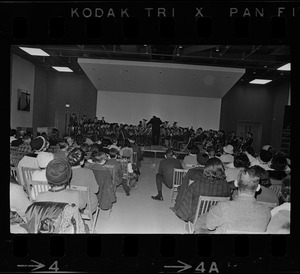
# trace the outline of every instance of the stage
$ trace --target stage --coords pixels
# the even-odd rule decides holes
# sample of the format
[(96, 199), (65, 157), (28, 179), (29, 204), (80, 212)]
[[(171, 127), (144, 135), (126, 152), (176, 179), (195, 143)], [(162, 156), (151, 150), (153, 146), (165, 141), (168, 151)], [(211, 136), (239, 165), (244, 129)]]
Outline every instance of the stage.
[[(152, 157), (154, 156), (156, 158), (164, 158), (165, 153), (168, 148), (164, 146), (159, 145), (155, 146), (151, 145), (153, 146), (141, 146), (140, 148), (144, 157)], [(190, 154), (186, 151), (180, 151), (174, 150), (174, 152), (178, 159), (183, 159), (185, 155), (186, 155)]]

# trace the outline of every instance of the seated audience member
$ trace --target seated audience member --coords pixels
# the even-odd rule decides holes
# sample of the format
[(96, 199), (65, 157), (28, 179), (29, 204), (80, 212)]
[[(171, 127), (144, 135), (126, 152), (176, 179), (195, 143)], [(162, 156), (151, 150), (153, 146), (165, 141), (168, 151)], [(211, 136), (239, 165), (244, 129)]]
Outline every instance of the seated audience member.
[[(67, 160), (71, 166), (72, 168), (72, 177), (70, 183), (70, 185), (78, 186), (82, 186), (89, 187), (90, 197), (91, 206), (92, 212), (96, 211), (98, 203), (98, 200), (96, 194), (99, 190), (99, 185), (98, 185), (93, 172), (92, 170), (87, 168), (83, 168), (85, 154), (83, 150), (79, 148), (73, 148), (71, 152), (67, 155)], [(85, 192), (83, 197), (87, 204), (88, 198), (86, 194)]]
[(227, 165), (231, 167), (229, 167), (225, 169), (226, 178), (227, 182), (231, 182), (237, 179), (238, 175), (240, 171), (241, 170), (247, 167), (249, 167), (250, 163), (249, 159), (245, 153), (238, 153), (234, 158), (234, 163)]
[(279, 152), (278, 151), (273, 157), (270, 164), (270, 168), (273, 170), (268, 170), (270, 178), (276, 180), (280, 180), (284, 179), (287, 175), (286, 170), (287, 166), (287, 162), (286, 158), (283, 153)]
[(152, 199), (161, 201), (163, 200), (162, 191), (162, 184), (164, 183), (168, 188), (172, 188), (173, 184), (173, 176), (174, 168), (182, 169), (182, 166), (180, 160), (176, 158), (175, 157), (172, 149), (168, 149), (165, 155), (165, 159), (161, 160), (159, 164), (158, 172), (156, 175), (156, 183), (158, 194), (155, 196), (151, 196)]
[(230, 163), (234, 161), (234, 157), (233, 155), (234, 151), (233, 150), (233, 146), (229, 144), (230, 145), (228, 145), (224, 147), (223, 148), (223, 153), (220, 157), (220, 159), (223, 163), (228, 164), (226, 163)]
[(65, 140), (63, 139), (58, 142), (58, 148), (54, 154), (54, 158), (59, 158), (66, 159), (67, 151), (67, 150), (69, 146), (68, 142)]
[(274, 208), (271, 211), (272, 218), (268, 225), (267, 230), (268, 233), (277, 234), (289, 234), (290, 232), (290, 212), (291, 208), (290, 199), (291, 192), (290, 191), (291, 187), (290, 186), (290, 178), (289, 176), (284, 179), (283, 178), (281, 192), (282, 193), (281, 198), (284, 201), (281, 205)]
[(274, 148), (270, 145), (265, 145), (261, 148), (264, 150), (271, 152), (273, 158), (273, 156), (274, 156), (276, 152)]
[(243, 152), (246, 154), (249, 159), (250, 163), (250, 167), (252, 164), (252, 162), (256, 161), (255, 153), (253, 147), (251, 146), (247, 147), (246, 147)]
[(17, 151), (21, 153), (27, 154), (28, 153), (33, 153), (33, 150), (30, 144), (32, 139), (31, 140), (31, 136), (29, 134), (25, 134), (23, 137), (23, 143), (18, 146), (18, 150)]
[(268, 171), (264, 170), (262, 167), (258, 166), (253, 166), (253, 167), (260, 178), (260, 180), (259, 182), (261, 186), (260, 190), (257, 193), (256, 191), (255, 197), (257, 201), (269, 203), (276, 203), (277, 205), (280, 203), (276, 194), (273, 190), (269, 188), (271, 185), (270, 179)]
[(174, 208), (170, 208), (174, 211), (176, 211), (176, 210), (181, 203), (181, 201), (190, 183), (190, 181), (194, 181), (198, 179), (202, 178), (203, 172), (205, 165), (206, 162), (209, 158), (207, 154), (205, 153), (199, 153), (197, 156), (197, 160), (198, 166), (194, 168), (189, 169), (183, 178), (181, 186), (178, 187), (178, 192), (175, 203)]
[(133, 153), (136, 153), (137, 157), (136, 161), (135, 165), (136, 163), (136, 168), (138, 175), (140, 175), (141, 161), (143, 160), (143, 156), (140, 148), (135, 142), (134, 140), (129, 140), (131, 145), (132, 150), (133, 148)]
[(216, 157), (216, 152), (214, 147), (212, 146), (208, 146), (206, 150), (209, 157), (210, 158), (212, 158)]
[(54, 159), (54, 157), (52, 153), (46, 152), (40, 152), (37, 156), (36, 158), (40, 169), (33, 172), (32, 177), (32, 181), (42, 181), (47, 182), (46, 173), (46, 168), (49, 162)]
[(82, 210), (86, 207), (86, 201), (79, 195), (77, 191), (72, 190), (68, 188), (70, 183), (70, 180), (72, 176), (72, 170), (69, 164), (66, 160), (60, 158), (56, 158), (49, 162), (46, 168), (46, 176), (50, 189), (46, 192), (41, 192), (37, 195), (36, 202), (50, 202), (67, 203), (71, 204), (73, 203), (78, 206), (78, 208)]
[(10, 232), (13, 233), (27, 233), (26, 229), (19, 225), (26, 223), (26, 213), (25, 215), (26, 210), (31, 204), (30, 200), (29, 199), (22, 186), (17, 183), (14, 177), (10, 177)]
[(19, 147), (23, 142), (23, 137), (25, 133), (22, 131), (20, 132), (16, 132), (16, 136), (15, 134), (14, 137), (15, 135), (14, 140), (12, 140), (10, 144), (12, 148), (13, 147)]
[(106, 164), (109, 165), (113, 165), (115, 170), (115, 186), (117, 187), (122, 184), (122, 186), (127, 196), (131, 195), (130, 194), (130, 188), (127, 184), (127, 180), (124, 178), (123, 180), (122, 164), (118, 161), (117, 160), (118, 150), (115, 148), (110, 148), (110, 154), (109, 152), (110, 159), (107, 160)]
[(203, 174), (199, 174), (199, 178), (193, 181), (189, 179), (189, 185), (186, 190), (180, 202), (176, 199), (175, 210), (178, 217), (185, 221), (189, 221), (193, 222), (195, 215), (198, 202), (200, 195), (205, 196), (228, 197), (230, 196), (230, 187), (226, 181), (225, 170), (224, 166), (221, 160), (217, 158), (211, 158), (206, 161), (204, 169)]
[(11, 146), (12, 142), (17, 140), (17, 130), (15, 129), (11, 129), (10, 134), (10, 144)]
[(31, 148), (33, 149), (34, 153), (25, 155), (19, 162), (17, 167), (19, 175), (20, 183), (24, 186), (25, 183), (23, 178), (22, 171), (22, 167), (27, 167), (32, 168), (39, 169), (37, 158), (36, 158), (39, 153), (47, 150), (49, 146), (49, 142), (47, 142), (45, 138), (41, 136), (38, 136), (38, 137), (32, 140), (30, 144)]
[(189, 169), (194, 167), (198, 165), (197, 159), (197, 155), (199, 152), (199, 150), (197, 146), (192, 146), (189, 150), (189, 155), (187, 155), (184, 157), (182, 165), (184, 169)]
[(237, 181), (234, 182), (238, 188), (238, 195), (231, 201), (219, 202), (211, 208), (209, 212), (200, 216), (197, 221), (194, 228), (196, 233), (214, 231), (217, 233), (224, 233), (228, 230), (255, 232), (265, 232), (271, 217), (270, 208), (257, 202), (254, 196), (256, 191), (258, 191), (260, 187), (259, 182), (259, 177), (255, 170), (252, 166), (251, 168), (246, 168), (240, 172)]
[(251, 164), (251, 166), (258, 165), (265, 169), (266, 170), (271, 170), (270, 166), (270, 162), (272, 158), (272, 154), (271, 152), (267, 150), (261, 149), (259, 155), (256, 159), (256, 161), (252, 161)]

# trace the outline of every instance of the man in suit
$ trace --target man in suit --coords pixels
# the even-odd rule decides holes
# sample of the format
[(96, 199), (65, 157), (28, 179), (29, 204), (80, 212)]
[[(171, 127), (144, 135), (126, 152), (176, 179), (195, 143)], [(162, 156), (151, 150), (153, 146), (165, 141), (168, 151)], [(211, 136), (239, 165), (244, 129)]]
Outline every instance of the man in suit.
[(161, 201), (163, 200), (162, 191), (162, 183), (164, 183), (168, 188), (172, 188), (173, 184), (173, 176), (174, 168), (182, 169), (182, 166), (180, 160), (179, 160), (175, 157), (172, 149), (168, 149), (165, 155), (165, 159), (161, 160), (160, 164), (159, 165), (158, 172), (156, 175), (156, 183), (158, 192), (158, 196), (151, 196), (152, 199)]
[(160, 126), (162, 123), (161, 119), (155, 116), (153, 116), (147, 124), (147, 126), (151, 124), (152, 126), (152, 145), (159, 145), (160, 135)]

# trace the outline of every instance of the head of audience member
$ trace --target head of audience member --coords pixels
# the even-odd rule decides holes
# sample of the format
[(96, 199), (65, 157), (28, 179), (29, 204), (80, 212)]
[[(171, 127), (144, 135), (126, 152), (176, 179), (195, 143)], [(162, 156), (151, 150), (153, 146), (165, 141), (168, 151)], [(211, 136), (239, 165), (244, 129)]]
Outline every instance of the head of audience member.
[(47, 166), (49, 162), (53, 160), (54, 158), (53, 154), (48, 152), (40, 152), (37, 156), (37, 162), (40, 169), (46, 169)]
[(90, 152), (93, 153), (93, 151), (99, 151), (99, 144), (95, 143), (93, 144), (92, 144), (90, 148)]
[(66, 136), (65, 138), (68, 143), (69, 147), (73, 146), (74, 140), (71, 136)]
[(87, 143), (83, 143), (80, 147), (86, 154), (90, 151), (90, 147)]
[(287, 164), (287, 160), (283, 153), (279, 152), (273, 156), (273, 157), (271, 161), (270, 167), (275, 170), (278, 171), (284, 171), (286, 168)]
[(235, 185), (238, 189), (238, 193), (241, 194), (249, 194), (254, 196), (256, 192), (260, 190), (260, 183), (259, 185), (260, 178), (256, 171), (256, 169), (252, 167), (248, 168), (246, 168), (240, 171), (237, 179), (234, 183)]
[(26, 143), (30, 144), (32, 141), (31, 135), (26, 133), (24, 134), (22, 139), (24, 143)]
[(209, 157), (210, 158), (214, 158), (216, 156), (216, 152), (214, 147), (212, 146), (208, 146), (206, 150)]
[(233, 146), (229, 144), (229, 145), (223, 147), (224, 154), (231, 154), (231, 155), (235, 152), (232, 150), (234, 150)]
[(86, 154), (81, 148), (75, 148), (71, 150), (67, 156), (67, 160), (71, 166), (71, 167), (82, 166), (84, 165), (84, 162)]
[(241, 153), (237, 154), (234, 158), (234, 162), (233, 163), (236, 168), (245, 168), (250, 166), (250, 162), (249, 159), (245, 153)]
[(113, 147), (112, 146), (109, 150), (109, 155), (111, 159), (116, 159), (118, 154), (119, 154), (119, 150)]
[(199, 165), (204, 167), (206, 162), (209, 158), (209, 157), (207, 153), (198, 153), (197, 156), (197, 162)]
[(175, 157), (174, 152), (171, 148), (168, 148), (165, 153), (165, 158), (174, 158)]
[(92, 161), (95, 163), (102, 165), (102, 166), (105, 165), (105, 164), (107, 160), (107, 156), (104, 152), (100, 151), (94, 151), (91, 156)]
[(124, 142), (125, 142), (125, 147), (131, 147), (131, 143), (127, 137)]
[(222, 161), (218, 158), (210, 158), (205, 162), (205, 166), (203, 171), (203, 175), (208, 178), (208, 179), (214, 181), (214, 180), (218, 180), (225, 179), (226, 178), (224, 165), (223, 165)]
[(191, 146), (191, 148), (189, 150), (190, 155), (197, 155), (199, 152), (199, 148), (195, 145)]
[(290, 180), (290, 176), (288, 176), (282, 180), (281, 193), (281, 198), (282, 198), (284, 202), (290, 202), (291, 198), (291, 189)]
[(10, 131), (10, 135), (11, 137), (15, 137), (16, 139), (17, 134), (17, 130), (15, 129), (11, 129)]
[(38, 136), (37, 138), (33, 139), (30, 143), (31, 148), (36, 152), (40, 152), (45, 151), (49, 148), (49, 142), (42, 136)]
[(67, 141), (64, 139), (60, 140), (58, 143), (59, 149), (62, 149), (60, 150), (65, 151), (68, 147), (69, 146)]
[(128, 159), (132, 156), (133, 152), (134, 151), (130, 148), (125, 147), (122, 152), (122, 157)]
[(48, 183), (49, 184), (51, 188), (56, 188), (65, 187), (69, 184), (72, 174), (71, 166), (70, 165), (65, 159), (59, 158), (55, 158), (49, 162), (46, 168), (46, 176)]
[(268, 163), (270, 162), (272, 158), (272, 154), (271, 152), (267, 150), (261, 149), (260, 152), (259, 156), (260, 160), (264, 163)]
[(271, 186), (271, 182), (268, 171), (261, 167), (261, 166), (256, 165), (252, 167), (255, 171), (257, 175), (258, 175), (260, 179), (259, 182), (260, 185), (265, 187), (268, 188)]
[(85, 142), (85, 138), (82, 136), (84, 135), (78, 134), (75, 139), (77, 145), (80, 146)]
[(265, 145), (261, 148), (264, 150), (268, 150), (267, 151), (271, 152), (272, 156), (274, 156), (275, 152), (276, 152), (274, 148), (270, 145)]

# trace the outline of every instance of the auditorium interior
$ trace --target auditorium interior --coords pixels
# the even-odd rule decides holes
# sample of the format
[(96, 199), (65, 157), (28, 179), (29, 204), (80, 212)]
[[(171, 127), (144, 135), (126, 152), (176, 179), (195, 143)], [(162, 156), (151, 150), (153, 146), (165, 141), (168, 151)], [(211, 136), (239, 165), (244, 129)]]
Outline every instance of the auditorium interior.
[[(60, 139), (70, 134), (70, 117), (74, 113), (79, 121), (84, 115), (92, 120), (96, 117), (101, 120), (103, 116), (107, 124), (137, 125), (144, 119), (148, 123), (153, 116), (159, 117), (164, 124), (166, 120), (170, 127), (176, 123), (178, 127), (196, 130), (233, 132), (239, 137), (251, 132), (253, 139), (252, 147), (257, 154), (264, 145), (272, 146), (275, 151), (281, 151), (290, 159), (290, 155), (291, 59), (290, 47), (286, 45), (154, 45), (147, 44), (134, 45), (15, 45), (11, 45), (10, 129), (31, 133), (34, 139), (42, 133), (50, 134), (53, 129), (58, 129)], [(150, 140), (147, 144), (138, 143), (142, 156), (137, 185), (130, 190), (130, 197), (126, 195), (121, 187), (116, 188), (116, 201), (109, 210), (100, 209), (95, 222), (95, 233), (104, 234), (188, 234), (189, 230), (185, 222), (175, 214), (172, 208), (172, 199), (173, 189), (162, 185), (163, 198), (160, 202), (150, 198), (157, 193), (156, 176), (160, 163), (165, 157), (167, 146), (163, 140), (154, 145)], [(175, 156), (182, 162), (188, 151), (178, 145)]]

